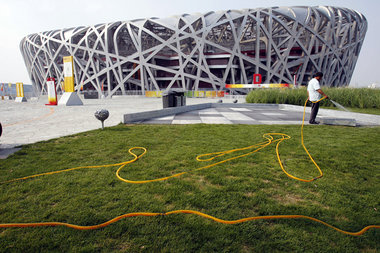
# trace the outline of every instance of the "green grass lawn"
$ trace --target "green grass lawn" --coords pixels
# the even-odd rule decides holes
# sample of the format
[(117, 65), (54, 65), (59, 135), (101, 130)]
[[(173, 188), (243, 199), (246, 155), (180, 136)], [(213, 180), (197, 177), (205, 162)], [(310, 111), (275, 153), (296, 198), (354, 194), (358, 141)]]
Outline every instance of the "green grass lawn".
[[(95, 225), (129, 212), (166, 212), (179, 209), (190, 209), (228, 220), (261, 215), (300, 214), (317, 218), (347, 231), (358, 231), (367, 225), (380, 224), (380, 144), (380, 128), (357, 128), (321, 125), (305, 127), (305, 144), (323, 171), (324, 177), (309, 184), (291, 179), (282, 172), (276, 158), (275, 146), (271, 145), (255, 154), (208, 169), (189, 173), (166, 181), (138, 185), (125, 183), (115, 178), (116, 167), (79, 170), (0, 185), (0, 223), (56, 221), (82, 225)], [(285, 251), (290, 252), (377, 252), (380, 248), (380, 230), (373, 229), (359, 237), (346, 235), (314, 222), (306, 220), (278, 220), (252, 221), (235, 225), (225, 225), (190, 214), (177, 214), (168, 216), (127, 218), (102, 229), (83, 231), (62, 227), (16, 228), (0, 229), (0, 251), (7, 252), (76, 251), (85, 252), (104, 251), (189, 252), (193, 251), (210, 252), (214, 251), (261, 252)], [(195, 159), (196, 155), (248, 146), (263, 141), (262, 134), (270, 132), (283, 132), (293, 137), (280, 145), (280, 154), (288, 171), (298, 177), (313, 178), (319, 174), (307, 157), (300, 143), (300, 126), (256, 125), (122, 125), (24, 146), (22, 150), (5, 160), (0, 160), (0, 181), (34, 174), (80, 166), (116, 163), (132, 159), (127, 150), (133, 146), (147, 147), (148, 153), (136, 162), (125, 167), (121, 172), (122, 177), (133, 180), (153, 179), (195, 169), (212, 162), (199, 163)]]

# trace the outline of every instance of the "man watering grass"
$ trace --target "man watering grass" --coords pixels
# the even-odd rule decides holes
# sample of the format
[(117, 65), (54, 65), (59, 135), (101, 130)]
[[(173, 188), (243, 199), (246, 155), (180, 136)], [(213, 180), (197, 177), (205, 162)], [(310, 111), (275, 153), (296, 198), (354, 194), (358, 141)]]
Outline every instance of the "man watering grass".
[(321, 90), (319, 81), (321, 80), (323, 76), (323, 72), (317, 72), (309, 82), (308, 85), (307, 90), (309, 99), (312, 103), (311, 108), (311, 113), (309, 121), (310, 124), (319, 124), (319, 122), (315, 121), (319, 108), (319, 100), (321, 99), (321, 95), (322, 95), (326, 98), (328, 98), (328, 96)]

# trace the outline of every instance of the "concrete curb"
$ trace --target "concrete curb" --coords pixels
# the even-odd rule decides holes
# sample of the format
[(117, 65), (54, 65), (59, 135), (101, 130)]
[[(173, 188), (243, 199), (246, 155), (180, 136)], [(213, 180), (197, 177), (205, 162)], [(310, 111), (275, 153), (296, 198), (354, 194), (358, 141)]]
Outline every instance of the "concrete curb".
[(176, 114), (183, 113), (195, 110), (200, 110), (208, 108), (210, 108), (212, 104), (210, 103), (205, 103), (203, 104), (191, 105), (187, 106), (175, 107), (162, 109), (160, 110), (156, 110), (144, 112), (125, 114), (123, 116), (123, 122), (124, 124), (139, 121), (160, 117), (164, 117)]
[(0, 159), (4, 159), (9, 158), (7, 157), (18, 151), (22, 149), (20, 148), (0, 148)]
[(335, 118), (321, 117), (320, 120), (320, 124), (329, 125), (334, 125), (349, 126), (356, 127), (357, 125), (356, 120), (351, 118)]

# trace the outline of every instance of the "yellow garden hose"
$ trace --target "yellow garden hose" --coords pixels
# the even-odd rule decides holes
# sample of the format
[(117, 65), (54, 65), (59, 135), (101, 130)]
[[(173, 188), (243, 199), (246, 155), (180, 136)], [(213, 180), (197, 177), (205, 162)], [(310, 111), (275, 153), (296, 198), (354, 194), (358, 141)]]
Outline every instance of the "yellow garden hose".
[(282, 215), (260, 216), (251, 217), (235, 220), (226, 220), (220, 219), (210, 215), (198, 211), (190, 210), (175, 210), (170, 212), (162, 213), (141, 212), (133, 213), (129, 213), (121, 215), (103, 223), (97, 225), (87, 226), (76, 225), (68, 223), (58, 222), (50, 222), (28, 223), (16, 223), (0, 224), (0, 228), (10, 228), (15, 227), (20, 228), (31, 227), (60, 226), (64, 226), (75, 229), (80, 230), (92, 230), (101, 228), (105, 227), (122, 219), (130, 217), (145, 216), (165, 216), (173, 214), (194, 214), (205, 218), (210, 219), (216, 222), (224, 224), (235, 224), (242, 223), (254, 220), (262, 220), (285, 219), (305, 219), (314, 221), (322, 224), (337, 231), (348, 235), (359, 236), (363, 234), (368, 230), (372, 228), (380, 228), (378, 225), (373, 225), (367, 226), (357, 232), (351, 232), (342, 230), (327, 223), (318, 219), (312, 217), (301, 215)]
[[(278, 161), (282, 170), (289, 177), (304, 182), (311, 182), (323, 176), (323, 172), (311, 156), (304, 144), (303, 130), (307, 100), (306, 100), (304, 108), (301, 130), (301, 134), (302, 146), (315, 166), (319, 170), (319, 175), (311, 179), (304, 179), (293, 176), (286, 171), (281, 160), (279, 153), (279, 146), (282, 141), (292, 138), (290, 136), (282, 133), (267, 133), (262, 136), (267, 140), (247, 147), (218, 152), (203, 154), (196, 157), (197, 161), (210, 161), (218, 157), (238, 151), (251, 150), (250, 152), (223, 160), (215, 163), (194, 169), (190, 171), (178, 173), (170, 176), (148, 180), (129, 180), (121, 177), (119, 173), (126, 165), (134, 162), (146, 154), (147, 149), (143, 147), (134, 147), (127, 150), (134, 158), (129, 161), (113, 164), (90, 166), (84, 166), (44, 173), (14, 179), (6, 181), (0, 183), (9, 183), (46, 175), (50, 175), (65, 172), (87, 168), (95, 168), (120, 166), (116, 172), (117, 178), (126, 183), (141, 184), (166, 180), (186, 174), (191, 172), (206, 169), (236, 159), (244, 157), (259, 151), (272, 143), (276, 143), (276, 152)], [(231, 221), (220, 219), (204, 213), (192, 210), (175, 210), (170, 212), (162, 213), (141, 212), (137, 213), (128, 213), (114, 218), (106, 222), (97, 225), (87, 226), (74, 225), (69, 223), (55, 222), (21, 223), (14, 223), (0, 224), (0, 228), (21, 227), (57, 226), (64, 226), (75, 229), (84, 230), (98, 229), (107, 226), (124, 218), (139, 216), (163, 216), (180, 213), (193, 214), (224, 224), (236, 224), (254, 220), (283, 219), (308, 219), (322, 224), (344, 234), (358, 236), (363, 234), (368, 230), (372, 228), (380, 228), (380, 225), (370, 225), (357, 232), (351, 232), (342, 230), (316, 218), (302, 215), (280, 215), (262, 216), (250, 217)], [(142, 149), (142, 153), (138, 155), (132, 151)]]

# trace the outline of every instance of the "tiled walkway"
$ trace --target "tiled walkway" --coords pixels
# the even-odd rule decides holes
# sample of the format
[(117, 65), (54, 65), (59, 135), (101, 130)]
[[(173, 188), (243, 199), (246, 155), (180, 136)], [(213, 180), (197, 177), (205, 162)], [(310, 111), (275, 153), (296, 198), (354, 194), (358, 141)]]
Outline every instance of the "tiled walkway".
[[(159, 118), (155, 118), (139, 122), (142, 124), (197, 124), (201, 123), (210, 124), (276, 124), (302, 124), (302, 112), (287, 111), (279, 109), (257, 108), (231, 108), (225, 107), (223, 108), (211, 108), (173, 115)], [(309, 113), (306, 113), (306, 123), (309, 117)]]

